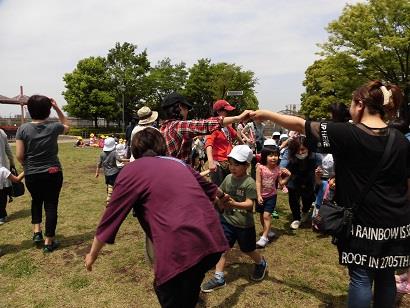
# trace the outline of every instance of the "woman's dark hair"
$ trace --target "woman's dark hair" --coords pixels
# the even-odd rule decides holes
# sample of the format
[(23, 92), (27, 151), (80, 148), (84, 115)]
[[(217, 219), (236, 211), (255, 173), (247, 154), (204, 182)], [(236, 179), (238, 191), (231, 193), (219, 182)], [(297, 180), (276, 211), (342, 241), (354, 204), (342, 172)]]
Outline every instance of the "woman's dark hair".
[(343, 103), (333, 103), (329, 106), (329, 110), (331, 114), (331, 118), (333, 122), (348, 122), (351, 118), (349, 111), (349, 108)]
[(32, 119), (37, 120), (44, 120), (48, 118), (50, 114), (51, 106), (52, 108), (51, 99), (45, 96), (41, 95), (33, 95), (28, 99), (27, 106), (30, 115)]
[(273, 154), (279, 157), (280, 153), (279, 148), (276, 146), (266, 146), (262, 148), (261, 153), (261, 157), (260, 162), (262, 165), (266, 165), (267, 163), (267, 157)]
[(166, 143), (165, 139), (160, 132), (156, 128), (148, 127), (140, 131), (135, 134), (131, 142), (131, 151), (135, 159), (137, 159), (146, 156), (165, 156), (167, 147), (166, 148)]
[[(395, 115), (401, 104), (403, 100), (403, 95), (401, 90), (397, 85), (389, 84), (383, 84), (380, 80), (375, 80), (368, 83), (360, 87), (353, 92), (353, 101), (356, 103), (360, 101), (367, 107), (369, 113), (373, 115), (376, 114), (380, 114), (383, 118), (386, 114), (391, 117)], [(382, 86), (385, 86), (386, 90), (391, 91), (391, 95), (388, 102), (384, 106), (384, 97), (383, 93), (381, 89)]]
[(398, 118), (396, 119), (395, 119), (390, 122), (389, 123), (389, 127), (392, 127), (400, 131), (401, 133), (406, 134), (410, 131), (407, 122), (403, 119)]
[(290, 139), (289, 144), (288, 142), (289, 157), (291, 160), (295, 160), (296, 159), (296, 155), (298, 152), (300, 147), (303, 146), (309, 149), (308, 144), (306, 137), (307, 136), (301, 135), (300, 136), (291, 138)]
[(176, 104), (170, 105), (169, 107), (163, 108), (165, 114), (165, 118), (170, 120), (171, 119), (181, 119), (181, 110), (179, 105), (178, 103)]

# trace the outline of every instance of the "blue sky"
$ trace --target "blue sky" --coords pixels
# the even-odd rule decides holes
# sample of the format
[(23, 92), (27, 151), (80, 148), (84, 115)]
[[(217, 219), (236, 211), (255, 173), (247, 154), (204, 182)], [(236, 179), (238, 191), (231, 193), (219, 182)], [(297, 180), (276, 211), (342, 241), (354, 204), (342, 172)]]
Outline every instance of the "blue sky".
[[(186, 0), (150, 1), (126, 0), (109, 1), (101, 0), (83, 0), (79, 1), (65, 0), (0, 0), (0, 94), (11, 97), (19, 94), (19, 86), (23, 84), (25, 95), (44, 94), (55, 98), (60, 105), (66, 104), (61, 94), (64, 89), (63, 75), (73, 70), (80, 59), (91, 56), (105, 56), (115, 43), (125, 41), (138, 45), (139, 50), (147, 49), (152, 66), (165, 57), (170, 57), (173, 63), (185, 62), (189, 67), (201, 58), (209, 58), (214, 62), (234, 63), (254, 72), (259, 82), (256, 89), (261, 108), (279, 111), (289, 104), (300, 104), (300, 96), (304, 89), (302, 85), (306, 68), (318, 57), (314, 54), (319, 50), (316, 44), (326, 41), (327, 35), (325, 28), (329, 22), (339, 17), (346, 3), (356, 3), (356, 0), (278, 0), (270, 1), (214, 0), (190, 1)], [(16, 106), (0, 105), (0, 115), (18, 114), (20, 109)]]

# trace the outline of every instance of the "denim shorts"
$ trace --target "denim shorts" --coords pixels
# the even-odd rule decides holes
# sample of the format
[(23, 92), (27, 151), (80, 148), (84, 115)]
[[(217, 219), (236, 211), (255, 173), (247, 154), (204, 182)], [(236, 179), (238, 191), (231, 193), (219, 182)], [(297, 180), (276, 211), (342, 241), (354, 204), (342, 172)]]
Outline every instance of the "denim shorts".
[(242, 228), (236, 227), (230, 224), (224, 219), (221, 214), (221, 222), (224, 234), (231, 248), (232, 248), (237, 240), (241, 251), (245, 253), (251, 252), (256, 249), (256, 232), (254, 226), (246, 228)]
[(276, 206), (277, 195), (273, 195), (273, 196), (267, 198), (263, 198), (263, 204), (261, 204), (257, 203), (255, 208), (256, 212), (260, 213), (267, 212), (272, 213), (274, 210)]

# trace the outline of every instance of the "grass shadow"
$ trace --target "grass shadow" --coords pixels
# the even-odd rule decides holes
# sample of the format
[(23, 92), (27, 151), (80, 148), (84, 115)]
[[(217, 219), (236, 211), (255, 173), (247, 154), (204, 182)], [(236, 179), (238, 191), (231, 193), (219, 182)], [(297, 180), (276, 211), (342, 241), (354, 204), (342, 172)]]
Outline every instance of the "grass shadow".
[[(218, 308), (233, 307), (239, 304), (240, 297), (244, 292), (246, 288), (259, 282), (251, 281), (249, 277), (244, 277), (244, 272), (248, 273), (250, 274), (253, 268), (253, 264), (237, 262), (234, 262), (229, 264), (225, 269), (226, 273), (226, 283), (231, 284), (235, 281), (242, 278), (248, 279), (248, 282), (235, 286), (233, 294), (224, 298), (223, 302), (216, 306)], [(312, 288), (308, 286), (278, 279), (274, 277), (270, 277), (268, 273), (264, 280), (268, 280), (275, 284), (281, 284), (303, 293), (313, 296), (321, 302), (318, 307), (321, 308), (339, 308), (346, 307), (347, 299), (347, 294), (337, 296), (323, 292), (315, 288)], [(205, 304), (206, 302), (206, 294), (202, 294), (201, 298), (205, 298)], [(203, 307), (201, 304), (199, 307)]]
[(66, 237), (63, 235), (57, 236), (57, 237), (61, 244), (59, 249), (63, 249), (65, 248), (72, 247), (73, 245), (75, 253), (79, 256), (85, 256), (88, 252), (90, 248), (92, 239), (94, 238), (95, 232), (94, 230), (82, 234), (78, 234)]
[[(91, 245), (91, 241), (94, 237), (96, 231), (91, 231), (81, 234), (79, 234), (66, 237), (63, 235), (57, 235), (56, 237), (59, 242), (60, 240), (60, 245), (59, 250), (73, 246), (75, 246), (74, 250), (76, 254), (80, 256), (84, 256), (88, 252)], [(42, 249), (42, 245), (34, 245), (31, 239), (23, 240), (20, 245), (16, 244), (6, 244), (1, 246), (2, 250), (1, 255), (10, 254), (14, 254), (19, 252), (25, 250), (33, 248)]]
[(321, 308), (339, 308), (346, 307), (347, 299), (347, 294), (337, 296), (330, 294), (325, 293), (315, 288), (311, 288), (305, 285), (295, 283), (288, 281), (281, 280), (273, 277), (265, 277), (265, 280), (269, 280), (273, 283), (280, 284), (284, 285), (296, 290), (307, 294), (312, 295), (322, 302), (318, 307)]
[(19, 219), (24, 218), (31, 216), (31, 209), (29, 208), (25, 208), (12, 213), (13, 214), (8, 215), (8, 220), (11, 221)]
[[(228, 284), (232, 283), (238, 279), (244, 278), (243, 272), (251, 272), (251, 268), (253, 268), (253, 264), (241, 263), (232, 263), (224, 270), (227, 272), (227, 276), (226, 283)], [(236, 286), (233, 294), (224, 298), (223, 302), (213, 307), (219, 308), (232, 307), (236, 306), (239, 302), (240, 297), (248, 286), (249, 286), (259, 282), (250, 281), (248, 277), (244, 277), (249, 280), (246, 283)], [(245, 267), (248, 269), (244, 270), (244, 268)]]

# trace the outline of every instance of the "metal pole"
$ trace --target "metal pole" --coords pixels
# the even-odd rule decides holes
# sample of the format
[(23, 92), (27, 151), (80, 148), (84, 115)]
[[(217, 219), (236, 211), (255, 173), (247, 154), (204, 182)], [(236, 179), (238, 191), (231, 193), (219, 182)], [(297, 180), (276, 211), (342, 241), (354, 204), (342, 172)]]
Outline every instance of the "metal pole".
[(124, 89), (122, 92), (122, 132), (125, 133), (125, 110), (124, 95)]

